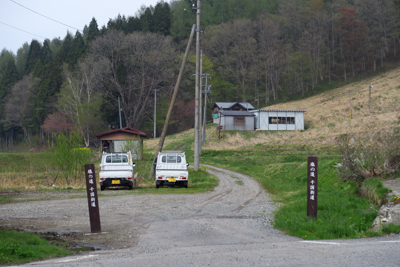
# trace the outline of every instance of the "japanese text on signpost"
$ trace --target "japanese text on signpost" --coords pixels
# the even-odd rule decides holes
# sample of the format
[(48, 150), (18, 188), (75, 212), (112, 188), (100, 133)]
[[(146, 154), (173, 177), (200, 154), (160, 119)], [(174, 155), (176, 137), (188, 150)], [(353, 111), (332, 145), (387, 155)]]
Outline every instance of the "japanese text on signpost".
[(94, 164), (85, 164), (85, 173), (86, 179), (87, 195), (88, 199), (89, 215), (90, 219), (91, 231), (92, 233), (96, 233), (101, 232), (100, 216), (99, 211), (97, 192), (97, 188), (96, 181)]
[(317, 208), (318, 176), (318, 158), (316, 157), (308, 157), (308, 163), (307, 168), (308, 166), (307, 193), (307, 216), (310, 217), (317, 218)]

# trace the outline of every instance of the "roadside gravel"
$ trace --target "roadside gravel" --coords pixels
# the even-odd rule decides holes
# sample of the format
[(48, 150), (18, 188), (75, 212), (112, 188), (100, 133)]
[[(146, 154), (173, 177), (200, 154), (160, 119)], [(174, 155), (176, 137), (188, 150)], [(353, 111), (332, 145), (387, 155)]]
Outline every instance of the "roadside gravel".
[[(220, 179), (219, 185), (212, 191), (201, 194), (163, 195), (137, 195), (133, 193), (113, 196), (119, 191), (104, 191), (107, 197), (99, 197), (100, 214), (102, 229), (102, 234), (91, 234), (88, 215), (87, 200), (84, 192), (73, 193), (69, 194), (64, 192), (59, 195), (46, 196), (47, 192), (36, 198), (36, 201), (0, 204), (0, 226), (17, 228), (28, 231), (49, 232), (55, 232), (61, 237), (74, 242), (96, 248), (105, 249), (136, 247), (136, 252), (151, 251), (173, 246), (189, 246), (254, 242), (261, 239), (272, 241), (279, 239), (293, 239), (272, 228), (271, 223), (273, 219), (272, 213), (276, 206), (256, 181), (249, 177), (238, 173), (214, 167), (209, 166), (208, 171)], [(21, 195), (21, 201), (26, 197), (34, 200), (36, 196), (28, 195)]]

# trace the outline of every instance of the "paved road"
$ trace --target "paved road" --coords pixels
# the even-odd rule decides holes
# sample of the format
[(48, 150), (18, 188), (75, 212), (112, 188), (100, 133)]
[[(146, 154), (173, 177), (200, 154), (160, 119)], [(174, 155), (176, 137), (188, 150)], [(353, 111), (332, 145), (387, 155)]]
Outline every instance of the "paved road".
[[(100, 198), (100, 206), (103, 230), (109, 232), (101, 235), (98, 241), (110, 242), (112, 247), (128, 247), (98, 251), (62, 258), (30, 263), (26, 266), (242, 266), (400, 266), (399, 254), (400, 244), (400, 235), (386, 237), (352, 240), (340, 240), (306, 241), (285, 235), (271, 226), (272, 214), (276, 207), (255, 180), (242, 174), (216, 168), (209, 171), (220, 179), (220, 185), (213, 191), (202, 194), (190, 195), (134, 195)], [(82, 218), (88, 215), (84, 207), (85, 199), (73, 199), (42, 202), (17, 203), (12, 206), (6, 205), (0, 206), (0, 213), (3, 218), (2, 223), (16, 223), (23, 213), (30, 210), (35, 206), (46, 207), (46, 214), (58, 214), (51, 217), (52, 225), (60, 225), (59, 229), (68, 229), (66, 225), (74, 225), (74, 229), (87, 227)], [(37, 229), (39, 221), (22, 217)], [(122, 229), (130, 226), (131, 232), (134, 224), (135, 234)], [(123, 203), (135, 203), (135, 205), (123, 205)], [(76, 214), (71, 218), (70, 213)], [(116, 225), (121, 226), (119, 231)]]

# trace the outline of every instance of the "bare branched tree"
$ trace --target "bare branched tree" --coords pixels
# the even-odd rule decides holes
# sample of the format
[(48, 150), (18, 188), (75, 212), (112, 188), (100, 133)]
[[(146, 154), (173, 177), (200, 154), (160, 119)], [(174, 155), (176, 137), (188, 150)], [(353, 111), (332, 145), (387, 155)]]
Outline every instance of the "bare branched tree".
[(31, 143), (31, 135), (27, 127), (23, 126), (23, 121), (24, 113), (26, 109), (30, 95), (30, 89), (34, 82), (32, 76), (24, 76), (24, 78), (13, 86), (9, 95), (7, 99), (5, 109), (7, 126), (10, 128), (22, 128), (24, 133), (24, 137), (27, 143)]
[(96, 124), (99, 120), (96, 119), (99, 114), (99, 112), (101, 101), (101, 94), (95, 85), (96, 74), (99, 68), (95, 68), (94, 65), (101, 66), (102, 62), (101, 61), (96, 63), (90, 58), (85, 61), (80, 63), (75, 71), (73, 72), (69, 70), (67, 65), (63, 65), (63, 72), (65, 77), (65, 81), (60, 92), (58, 104), (58, 109), (63, 113), (67, 115), (83, 136), (85, 144), (88, 148)]
[(125, 118), (127, 126), (138, 128), (140, 129), (147, 114), (153, 111), (147, 107), (152, 104), (153, 89), (160, 89), (171, 86), (171, 82), (173, 74), (176, 69), (176, 50), (171, 38), (158, 34), (137, 32), (127, 35), (121, 32), (110, 30), (107, 34), (93, 42), (88, 55), (85, 60), (94, 62), (97, 86), (101, 91), (113, 101), (117, 101), (117, 97), (121, 97), (121, 108)]

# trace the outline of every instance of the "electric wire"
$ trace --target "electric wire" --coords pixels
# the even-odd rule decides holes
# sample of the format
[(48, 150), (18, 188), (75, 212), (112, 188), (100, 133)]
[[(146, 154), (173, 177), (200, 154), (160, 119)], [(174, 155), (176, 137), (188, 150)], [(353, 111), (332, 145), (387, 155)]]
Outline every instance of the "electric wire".
[(48, 19), (63, 25), (76, 30), (79, 31), (80, 31), (80, 30), (76, 28), (61, 22), (46, 16), (35, 11), (18, 3), (13, 0), (9, 0), (12, 2), (24, 8), (29, 10), (30, 11), (35, 13)]
[(0, 21), (0, 23), (10, 27), (26, 33), (36, 36), (41, 38), (46, 39), (46, 38), (32, 33), (18, 28), (5, 23)]

